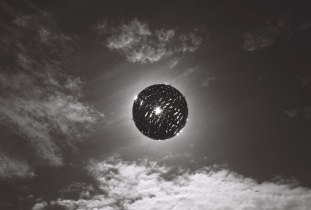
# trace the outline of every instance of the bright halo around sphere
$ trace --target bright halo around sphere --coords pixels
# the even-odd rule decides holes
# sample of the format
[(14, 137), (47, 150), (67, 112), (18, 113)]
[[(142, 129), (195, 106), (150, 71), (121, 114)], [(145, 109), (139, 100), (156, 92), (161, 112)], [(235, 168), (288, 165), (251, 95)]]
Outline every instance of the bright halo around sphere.
[(161, 84), (156, 84), (148, 87), (143, 90), (139, 93), (137, 97), (134, 101), (133, 108), (133, 119), (136, 126), (141, 133), (150, 138), (156, 140), (165, 140), (173, 137), (179, 134), (182, 130), (186, 124), (188, 117), (188, 106), (184, 96), (175, 88), (169, 85)]

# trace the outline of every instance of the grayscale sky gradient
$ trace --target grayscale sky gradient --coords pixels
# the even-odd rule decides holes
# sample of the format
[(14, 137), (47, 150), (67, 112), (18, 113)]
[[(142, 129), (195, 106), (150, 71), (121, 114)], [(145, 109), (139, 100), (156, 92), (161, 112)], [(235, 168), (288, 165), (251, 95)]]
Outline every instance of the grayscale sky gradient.
[[(47, 209), (158, 210), (237, 210), (307, 210), (311, 208), (311, 142), (311, 15), (307, 1), (248, 1), (244, 0), (198, 1), (125, 1), (85, 0), (45, 1), (35, 0), (21, 1), (3, 0), (0, 4), (0, 203), (0, 209), (24, 209), (43, 210)], [(132, 107), (135, 96), (146, 87), (158, 83), (169, 84), (178, 89), (186, 98), (189, 108), (189, 119), (181, 135), (165, 141), (156, 141), (149, 139), (139, 132), (132, 120)]]

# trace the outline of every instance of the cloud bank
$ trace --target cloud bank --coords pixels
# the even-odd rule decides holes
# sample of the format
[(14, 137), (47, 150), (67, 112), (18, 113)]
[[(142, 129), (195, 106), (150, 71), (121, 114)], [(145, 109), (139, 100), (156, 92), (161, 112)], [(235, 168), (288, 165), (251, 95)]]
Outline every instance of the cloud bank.
[[(279, 179), (274, 182), (265, 182), (260, 184), (251, 179), (243, 177), (224, 169), (220, 170), (216, 170), (208, 167), (203, 168), (194, 172), (190, 172), (182, 168), (178, 167), (161, 166), (153, 161), (129, 162), (124, 162), (119, 159), (113, 157), (105, 161), (99, 162), (92, 161), (88, 167), (89, 172), (97, 181), (102, 193), (95, 193), (89, 188), (81, 188), (80, 193), (80, 198), (72, 199), (60, 198), (49, 203), (50, 206), (58, 207), (62, 207), (66, 209), (100, 209), (111, 210), (115, 209), (142, 210), (170, 209), (217, 210), (261, 210), (306, 210), (311, 208), (311, 190), (303, 187), (299, 187), (297, 182)], [(47, 201), (37, 202), (33, 209), (46, 209), (44, 208), (37, 208)]]
[(166, 57), (179, 53), (193, 52), (201, 46), (206, 39), (206, 28), (203, 27), (194, 29), (193, 31), (186, 33), (177, 33), (177, 31), (173, 29), (159, 29), (151, 31), (148, 24), (140, 21), (137, 19), (130, 20), (130, 22), (115, 26), (109, 25), (106, 21), (93, 27), (98, 37), (99, 42), (103, 44), (112, 50), (114, 50), (125, 56), (130, 62), (151, 63), (156, 62)]
[(27, 4), (23, 8), (29, 10), (26, 15), (15, 7), (5, 4), (0, 5), (1, 16), (6, 17), (0, 23), (1, 32), (0, 67), (0, 127), (1, 131), (0, 142), (0, 178), (19, 177), (26, 177), (34, 175), (34, 168), (39, 165), (52, 166), (61, 166), (64, 162), (64, 151), (69, 153), (74, 151), (75, 144), (81, 140), (83, 135), (88, 131), (101, 115), (86, 104), (81, 101), (80, 89), (82, 85), (81, 79), (65, 74), (66, 62), (74, 57), (75, 44), (70, 38), (61, 33), (49, 15)]

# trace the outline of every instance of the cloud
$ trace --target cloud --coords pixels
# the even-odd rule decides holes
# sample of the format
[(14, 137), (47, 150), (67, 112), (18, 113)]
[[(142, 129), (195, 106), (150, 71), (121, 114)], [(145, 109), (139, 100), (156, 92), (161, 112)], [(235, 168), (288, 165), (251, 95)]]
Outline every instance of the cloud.
[(296, 118), (297, 117), (299, 113), (298, 110), (294, 109), (290, 110), (285, 111), (285, 112), (288, 116), (290, 118)]
[(288, 39), (291, 39), (292, 37), (293, 36), (297, 33), (301, 33), (309, 31), (311, 28), (311, 23), (307, 23), (307, 24), (298, 25), (294, 30), (292, 30), (288, 37)]
[(175, 57), (171, 59), (168, 64), (170, 68), (174, 68), (180, 61), (180, 58)]
[(303, 111), (303, 115), (304, 119), (309, 120), (311, 120), (311, 107), (305, 107)]
[(88, 198), (72, 199), (64, 199), (60, 198), (54, 201), (50, 202), (52, 206), (59, 206), (69, 209), (126, 209), (130, 210), (161, 209), (199, 209), (218, 210), (222, 209), (231, 210), (260, 210), (258, 209), (273, 210), (306, 210), (311, 208), (311, 189), (300, 187), (296, 181), (290, 181), (279, 178), (273, 182), (258, 183), (252, 179), (246, 178), (225, 169), (217, 170), (207, 167), (201, 169), (194, 172), (190, 172), (183, 168), (177, 167), (161, 166), (153, 161), (129, 162), (124, 162), (115, 158), (110, 158), (105, 161), (99, 162), (91, 162), (88, 168), (89, 172), (98, 180), (99, 187), (104, 193), (93, 195)]
[(286, 111), (285, 112), (288, 116), (290, 118), (297, 118), (299, 116), (304, 119), (307, 120), (311, 120), (311, 107), (309, 106), (308, 106), (304, 107), (304, 108), (300, 110), (294, 109)]
[(298, 74), (297, 77), (300, 81), (301, 86), (306, 87), (304, 86), (308, 86), (311, 80), (311, 75), (310, 74), (308, 75), (304, 75)]
[(48, 203), (46, 202), (43, 202), (35, 204), (32, 208), (32, 210), (39, 210), (43, 209), (48, 208)]
[(15, 159), (14, 157), (10, 157), (9, 155), (5, 155), (2, 153), (0, 153), (0, 173), (1, 177), (6, 179), (11, 178), (17, 178), (32, 177), (34, 176), (34, 172), (33, 168), (29, 166), (29, 165), (26, 161), (22, 160)]
[(201, 81), (201, 86), (205, 88), (209, 86), (211, 82), (216, 80), (216, 78), (214, 77), (209, 77), (205, 78), (205, 79)]
[(243, 48), (248, 51), (253, 51), (269, 47), (273, 45), (278, 38), (282, 35), (287, 37), (288, 39), (288, 36), (292, 29), (289, 25), (289, 21), (288, 17), (281, 17), (276, 20), (268, 20), (265, 25), (261, 26), (255, 27), (245, 33), (243, 37), (244, 39)]
[(311, 23), (307, 23), (309, 24), (305, 24), (297, 27), (297, 31), (302, 30), (307, 30), (311, 29)]
[(292, 22), (288, 16), (282, 16), (275, 20), (269, 19), (263, 26), (254, 27), (246, 32), (243, 36), (244, 39), (243, 48), (248, 51), (253, 51), (272, 46), (277, 40), (290, 40), (295, 34), (304, 32), (310, 30), (311, 26), (311, 23), (303, 24), (294, 26), (290, 23)]
[(0, 164), (0, 179), (18, 176), (28, 176), (33, 173), (32, 169), (39, 165), (56, 166), (64, 165), (64, 155), (74, 151), (75, 146), (102, 115), (81, 101), (81, 80), (70, 75), (65, 72), (66, 62), (74, 58), (75, 42), (61, 32), (47, 14), (32, 7), (27, 4), (24, 9), (29, 10), (26, 16), (21, 11), (6, 4), (1, 4), (0, 11), (12, 21), (0, 22), (2, 33), (0, 55), (0, 127), (1, 131), (0, 146), (0, 162), (5, 164)]
[(63, 197), (75, 199), (82, 198), (88, 198), (97, 191), (95, 189), (92, 185), (86, 183), (80, 182), (74, 182), (60, 190), (60, 192), (63, 198), (65, 198)]
[(159, 29), (151, 31), (148, 24), (140, 21), (138, 19), (134, 19), (129, 22), (116, 26), (109, 25), (106, 21), (93, 27), (98, 37), (99, 42), (103, 44), (112, 50), (115, 50), (125, 56), (130, 62), (151, 63), (156, 62), (164, 58), (177, 53), (181, 53), (192, 52), (196, 50), (204, 43), (206, 35), (206, 28), (203, 27), (194, 29), (193, 31), (186, 33), (177, 33), (177, 31), (173, 29)]

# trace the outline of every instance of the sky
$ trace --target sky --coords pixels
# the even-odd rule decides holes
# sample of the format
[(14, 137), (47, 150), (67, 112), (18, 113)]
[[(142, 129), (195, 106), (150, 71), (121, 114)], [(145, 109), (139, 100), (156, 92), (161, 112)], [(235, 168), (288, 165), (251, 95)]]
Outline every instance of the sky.
[[(1, 0), (0, 8), (0, 209), (21, 209), (44, 210), (48, 209), (141, 210), (307, 210), (311, 208), (311, 59), (311, 15), (307, 1), (208, 0), (204, 1), (148, 1), (62, 0), (48, 1), (32, 0), (24, 1)], [(165, 141), (155, 141), (141, 134), (132, 120), (132, 108), (135, 96), (146, 87), (156, 84), (170, 84), (185, 96), (188, 106), (188, 120), (181, 134)]]

